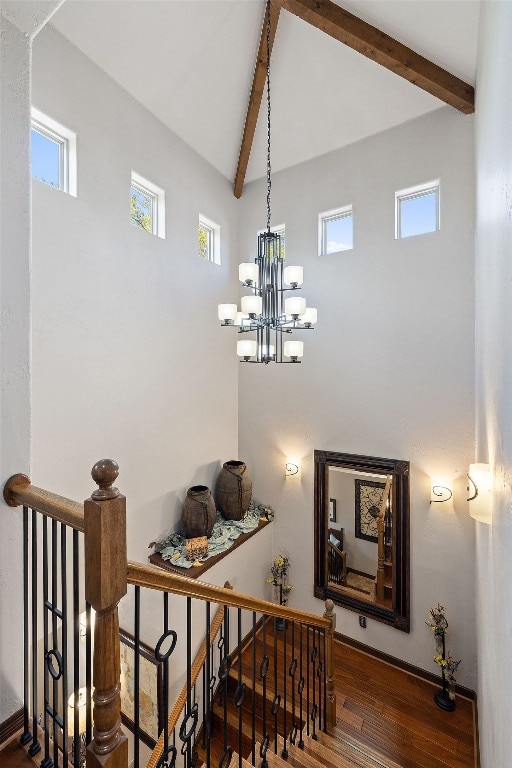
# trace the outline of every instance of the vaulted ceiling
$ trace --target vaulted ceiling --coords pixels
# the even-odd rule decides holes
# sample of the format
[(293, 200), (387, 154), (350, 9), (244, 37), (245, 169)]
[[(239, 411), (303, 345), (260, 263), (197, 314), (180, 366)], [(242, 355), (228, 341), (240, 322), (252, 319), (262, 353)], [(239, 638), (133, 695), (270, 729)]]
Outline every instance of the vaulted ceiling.
[[(99, 66), (231, 181), (234, 179), (264, 15), (264, 0), (67, 0), (51, 20), (55, 27)], [(272, 161), (276, 171), (344, 146), (443, 106), (443, 102), (286, 11), (281, 11), (271, 61), (272, 105)], [(336, 3), (471, 85), (475, 84), (479, 9), (479, 0), (349, 0)], [(261, 111), (245, 180), (249, 181), (265, 175), (266, 115)]]

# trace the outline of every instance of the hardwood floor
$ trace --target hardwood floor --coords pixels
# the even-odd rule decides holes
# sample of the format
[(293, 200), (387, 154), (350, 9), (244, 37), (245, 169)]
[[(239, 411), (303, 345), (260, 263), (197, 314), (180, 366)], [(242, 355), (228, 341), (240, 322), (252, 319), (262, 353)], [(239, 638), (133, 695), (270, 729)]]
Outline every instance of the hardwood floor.
[(433, 699), (436, 686), (355, 649), (336, 641), (335, 655), (337, 709), (338, 720), (335, 736), (361, 743), (385, 759), (389, 758), (403, 768), (465, 768), (477, 766), (476, 757), (474, 717), (474, 702), (458, 696), (455, 712), (445, 712), (438, 708)]

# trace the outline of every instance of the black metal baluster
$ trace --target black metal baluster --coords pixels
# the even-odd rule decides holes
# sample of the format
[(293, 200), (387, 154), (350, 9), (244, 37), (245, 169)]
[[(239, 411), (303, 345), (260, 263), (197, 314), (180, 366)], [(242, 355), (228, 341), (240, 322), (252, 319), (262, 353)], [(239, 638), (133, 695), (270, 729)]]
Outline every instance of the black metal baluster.
[(323, 662), (321, 650), (322, 646), (321, 641), (321, 628), (316, 628), (317, 638), (318, 658), (319, 659), (318, 664), (317, 674), (318, 678), (318, 726), (321, 731), (322, 729), (322, 718), (323, 712), (322, 701), (323, 703), (322, 690)]
[[(168, 727), (169, 709), (169, 656), (164, 660), (163, 673), (163, 725), (164, 741), (163, 745), (164, 753), (167, 751), (169, 739)], [(166, 636), (169, 630), (169, 595), (166, 591), (163, 595), (163, 632), (162, 637)], [(157, 653), (159, 653), (159, 649), (157, 645)]]
[(255, 752), (256, 745), (255, 730), (255, 715), (256, 693), (256, 637), (257, 615), (253, 611), (252, 632), (252, 677), (251, 681), (252, 699), (251, 726), (251, 745), (252, 765), (255, 766), (256, 757)]
[(63, 662), (62, 669), (62, 721), (63, 763), (63, 768), (67, 768), (68, 764), (68, 675), (67, 667), (68, 655), (68, 647), (67, 606), (67, 527), (62, 523), (60, 523), (61, 555), (61, 613), (62, 649), (62, 658)]
[(140, 736), (140, 587), (135, 586), (134, 603), (134, 768), (139, 768), (140, 752), (140, 746), (139, 742)]
[[(187, 703), (186, 707), (187, 719), (190, 715), (192, 710), (191, 695), (191, 676), (192, 654), (191, 642), (192, 640), (192, 627), (191, 604), (191, 598), (187, 596)], [(186, 767), (191, 768), (190, 735), (185, 743), (187, 744), (186, 751)], [(188, 732), (188, 728), (184, 734), (186, 738)]]
[(303, 718), (303, 697), (304, 683), (303, 660), (303, 632), (304, 628), (302, 624), (300, 626), (300, 644), (299, 648), (300, 668), (300, 677), (298, 687), (298, 691), (300, 699), (300, 708), (299, 712), (300, 724), (300, 737), (298, 745), (299, 749), (304, 749), (303, 731), (304, 727)]
[(326, 677), (327, 673), (326, 660), (326, 634), (325, 629), (322, 630), (323, 640), (323, 649), (324, 671), (323, 677), (324, 685), (324, 700), (323, 704), (324, 718), (323, 728), (324, 732), (327, 732), (327, 719), (326, 715), (327, 711), (327, 692)]
[(306, 704), (306, 730), (308, 737), (310, 734), (310, 644), (309, 629), (309, 625), (306, 625), (306, 656), (307, 662), (306, 683), (307, 687)]
[(291, 632), (292, 652), (292, 656), (288, 672), (291, 679), (292, 710), (292, 725), (290, 735), (290, 742), (295, 745), (297, 733), (296, 710), (295, 682), (295, 678), (297, 667), (297, 660), (295, 652), (295, 622), (292, 622)]
[(206, 666), (208, 662), (208, 651), (209, 629), (206, 630), (205, 641), (206, 645), (205, 650), (205, 662), (203, 663), (201, 672), (202, 676), (202, 720), (203, 724), (202, 735), (202, 745), (203, 752), (206, 748), (206, 723), (207, 725), (206, 714)]
[(312, 677), (313, 699), (311, 712), (312, 730), (311, 738), (315, 740), (317, 739), (316, 730), (317, 705), (316, 700), (316, 666), (317, 652), (315, 636), (315, 629), (313, 626), (312, 631), (312, 641), (313, 645), (311, 653), (312, 671)]
[[(163, 592), (163, 631), (156, 645), (154, 653), (157, 663), (162, 665), (162, 681), (163, 689), (162, 698), (163, 712), (159, 712), (158, 731), (162, 732), (163, 740), (162, 753), (157, 764), (157, 768), (174, 768), (176, 762), (177, 752), (175, 737), (175, 731), (173, 727), (172, 740), (170, 744), (169, 723), (169, 692), (170, 670), (170, 659), (177, 642), (177, 632), (170, 628), (169, 615), (169, 593)], [(180, 728), (180, 738), (182, 732)]]
[(269, 744), (269, 736), (267, 730), (267, 716), (266, 679), (268, 670), (269, 662), (266, 650), (266, 630), (267, 616), (263, 613), (262, 620), (262, 660), (260, 666), (260, 678), (262, 682), (263, 712), (262, 723), (262, 741), (260, 747), (260, 756), (262, 760), (261, 768), (268, 768), (268, 763), (266, 756)]
[[(197, 739), (197, 730), (198, 729), (194, 728), (192, 745), (191, 752), (191, 766), (195, 766), (198, 760), (198, 755), (196, 747)], [(197, 687), (195, 682), (193, 685), (193, 698), (192, 696), (193, 704), (193, 711), (198, 711), (197, 696)]]
[(24, 722), (23, 733), (20, 738), (20, 744), (24, 746), (31, 740), (31, 734), (29, 728), (29, 591), (28, 587), (29, 575), (28, 544), (28, 508), (23, 505), (23, 585), (24, 607), (24, 660), (23, 675), (24, 685), (23, 714)]
[[(57, 530), (58, 524), (56, 520), (52, 520), (52, 540), (51, 544), (52, 558), (51, 569), (52, 575), (51, 604), (50, 608), (52, 616), (52, 649), (51, 653), (58, 666), (58, 636), (57, 613), (58, 591), (57, 558)], [(59, 760), (57, 723), (58, 703), (58, 680), (61, 673), (61, 669), (56, 670), (53, 666), (54, 674), (50, 668), (50, 672), (53, 680), (52, 689), (52, 710), (54, 753), (53, 759), (55, 767), (59, 765)], [(47, 662), (52, 663), (50, 657)]]
[(74, 529), (72, 534), (73, 572), (73, 677), (74, 701), (73, 744), (73, 764), (78, 767), (82, 735), (79, 732), (79, 705), (78, 707), (80, 682), (79, 678), (80, 670), (80, 660), (79, 656), (80, 640), (79, 587), (80, 583), (79, 570), (79, 546), (78, 531)]
[(274, 751), (276, 755), (278, 752), (278, 719), (281, 697), (278, 692), (278, 667), (277, 644), (277, 625), (278, 619), (274, 617), (273, 624), (273, 661), (274, 683), (274, 696), (271, 709), (271, 712), (274, 716)]
[(237, 610), (237, 631), (238, 653), (238, 683), (234, 699), (234, 703), (238, 710), (238, 752), (239, 768), (242, 768), (242, 707), (245, 696), (245, 690), (246, 686), (244, 682), (242, 682), (242, 612), (239, 607)]
[(287, 622), (285, 618), (283, 625), (283, 683), (284, 687), (283, 696), (283, 744), (282, 757), (286, 760), (288, 756), (287, 739), (287, 656), (286, 652), (287, 640)]
[(92, 739), (92, 625), (92, 611), (91, 606), (87, 601), (86, 606), (86, 744), (90, 743)]
[(210, 601), (206, 602), (206, 655), (205, 659), (206, 663), (206, 678), (208, 689), (206, 692), (206, 713), (204, 730), (206, 737), (206, 767), (211, 768), (210, 764), (211, 758), (211, 737), (212, 723), (211, 700), (211, 650), (214, 644), (210, 643), (211, 624)]
[(223, 654), (219, 669), (219, 680), (223, 685), (223, 743), (223, 753), (219, 762), (219, 766), (224, 766), (229, 765), (232, 753), (232, 748), (228, 743), (228, 691), (229, 673), (231, 665), (231, 657), (229, 653), (229, 608), (224, 605), (224, 619), (223, 623), (224, 629), (223, 644), (222, 646)]
[(33, 756), (39, 752), (41, 748), (38, 740), (37, 731), (37, 626), (37, 566), (38, 562), (37, 555), (37, 522), (36, 511), (32, 509), (32, 549), (31, 553), (32, 565), (31, 580), (32, 578), (32, 743), (28, 751), (29, 755)]
[(44, 692), (43, 715), (44, 721), (42, 725), (44, 729), (44, 758), (41, 764), (42, 768), (51, 768), (53, 762), (50, 756), (49, 723), (48, 709), (49, 703), (49, 671), (46, 662), (48, 651), (48, 611), (47, 607), (48, 603), (48, 542), (47, 517), (43, 515), (42, 526), (43, 578), (43, 647), (44, 656), (43, 673), (43, 688)]

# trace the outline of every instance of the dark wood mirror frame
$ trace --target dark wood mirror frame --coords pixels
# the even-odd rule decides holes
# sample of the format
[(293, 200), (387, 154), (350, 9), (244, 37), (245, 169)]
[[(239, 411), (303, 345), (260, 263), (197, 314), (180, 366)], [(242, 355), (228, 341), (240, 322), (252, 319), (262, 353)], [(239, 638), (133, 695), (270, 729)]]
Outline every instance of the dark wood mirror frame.
[[(343, 607), (387, 624), (406, 632), (410, 631), (409, 572), (410, 549), (409, 541), (409, 462), (405, 461), (325, 451), (314, 450), (315, 474), (314, 505), (314, 596), (323, 600), (329, 598)], [(392, 550), (393, 554), (393, 605), (391, 609), (382, 605), (356, 599), (330, 587), (327, 578), (327, 541), (329, 525), (329, 467), (345, 468), (356, 472), (392, 475), (393, 523)]]

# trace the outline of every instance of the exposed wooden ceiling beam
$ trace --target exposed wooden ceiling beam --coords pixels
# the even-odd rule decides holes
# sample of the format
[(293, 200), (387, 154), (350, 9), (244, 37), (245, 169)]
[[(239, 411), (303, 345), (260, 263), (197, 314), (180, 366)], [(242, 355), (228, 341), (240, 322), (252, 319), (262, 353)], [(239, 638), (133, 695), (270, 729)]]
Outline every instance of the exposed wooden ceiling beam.
[(378, 63), (465, 114), (474, 113), (474, 88), (373, 26), (358, 18), (330, 0), (282, 0), (282, 7), (370, 59)]
[[(472, 114), (474, 110), (474, 88), (375, 27), (360, 19), (330, 0), (271, 0), (271, 19), (270, 52), (273, 45), (281, 8), (288, 11), (424, 90), (465, 114)], [(234, 185), (234, 193), (237, 198), (241, 196), (253, 141), (259, 111), (266, 79), (266, 19), (265, 15), (260, 41)]]
[[(241, 196), (253, 141), (260, 107), (266, 80), (267, 52), (267, 17), (265, 13), (249, 101), (235, 179), (234, 184), (234, 194), (237, 199)], [(272, 50), (281, 8), (281, 0), (271, 0), (270, 5), (270, 55)]]

